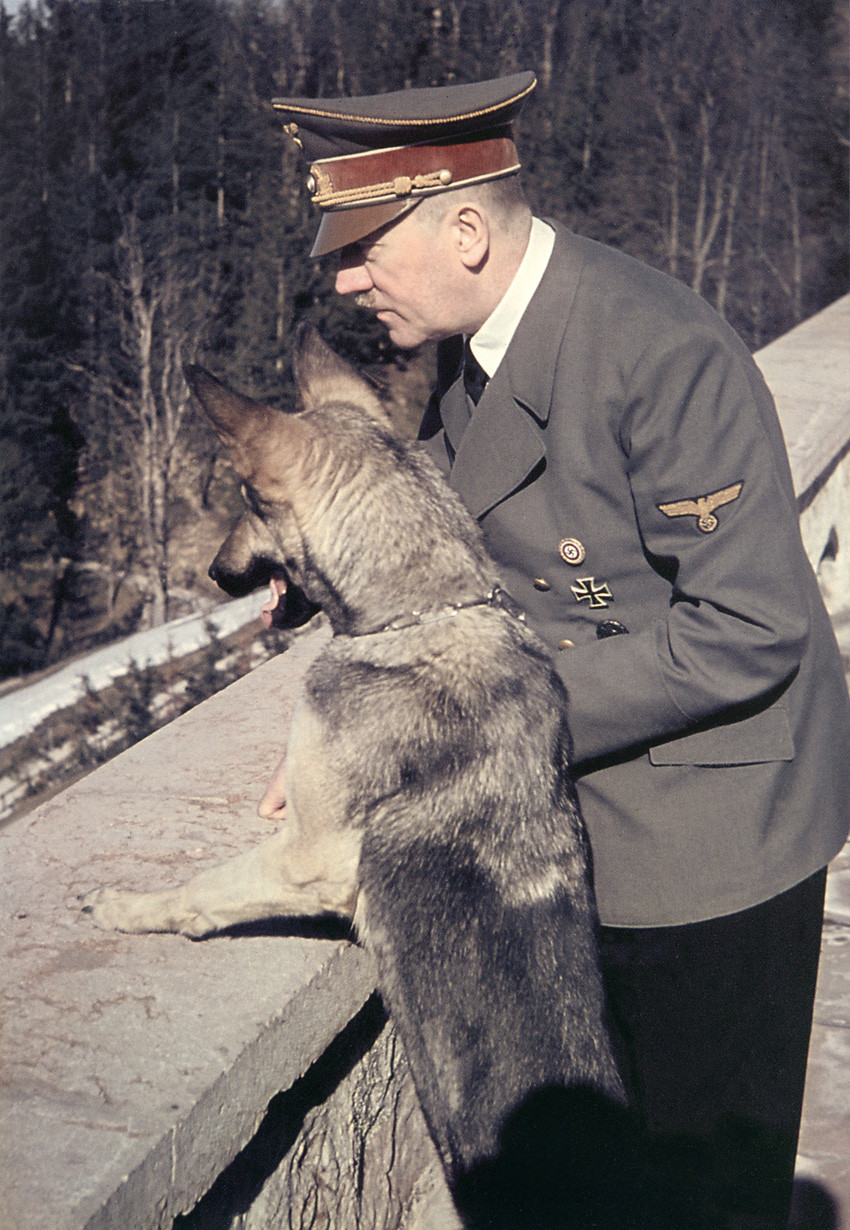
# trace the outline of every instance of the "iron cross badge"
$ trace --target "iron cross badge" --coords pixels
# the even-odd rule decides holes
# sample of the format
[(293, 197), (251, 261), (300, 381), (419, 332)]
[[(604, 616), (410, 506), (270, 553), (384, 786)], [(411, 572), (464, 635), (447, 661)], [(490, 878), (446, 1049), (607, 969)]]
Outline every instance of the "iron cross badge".
[(613, 595), (607, 583), (603, 581), (598, 583), (594, 576), (577, 579), (571, 588), (577, 602), (588, 601), (590, 609), (602, 609), (607, 608), (609, 601), (613, 601)]

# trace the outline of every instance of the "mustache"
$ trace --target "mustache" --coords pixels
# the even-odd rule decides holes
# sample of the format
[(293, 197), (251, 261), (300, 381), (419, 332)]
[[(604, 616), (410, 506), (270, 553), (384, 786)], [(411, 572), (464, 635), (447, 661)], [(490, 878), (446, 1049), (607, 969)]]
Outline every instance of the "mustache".
[(371, 292), (364, 292), (357, 294), (354, 298), (354, 302), (356, 307), (374, 311), (378, 310), (378, 306)]

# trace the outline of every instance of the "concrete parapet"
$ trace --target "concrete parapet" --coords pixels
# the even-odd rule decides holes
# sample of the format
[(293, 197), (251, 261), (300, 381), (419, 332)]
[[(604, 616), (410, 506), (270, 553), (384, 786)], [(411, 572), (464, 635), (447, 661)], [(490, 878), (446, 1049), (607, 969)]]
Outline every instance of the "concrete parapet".
[(178, 881), (201, 867), (224, 860), (274, 830), (254, 813), (263, 782), (279, 757), (300, 680), (327, 633), (312, 632), (281, 656), (163, 729), (0, 833), (4, 967), (0, 1080), (0, 1225), (9, 1230), (99, 1230), (170, 1226), (175, 1215), (193, 1206), (254, 1132), (272, 1096), (301, 1077), (365, 1003), (375, 986), (372, 963), (363, 950), (341, 938), (321, 938), (322, 928), (286, 936), (265, 928), (195, 944), (173, 935), (126, 936), (98, 932), (78, 910), (76, 896), (95, 884), (118, 881), (141, 889)]
[(755, 358), (775, 399), (784, 434), (796, 490), (802, 507), (806, 506), (847, 449), (850, 438), (850, 416), (847, 412), (850, 387), (850, 295), (846, 295), (758, 351)]
[(801, 529), (807, 554), (817, 574), (825, 601), (840, 636), (850, 637), (850, 345), (850, 295), (846, 296), (759, 351), (755, 357), (775, 399), (788, 451), (801, 517)]

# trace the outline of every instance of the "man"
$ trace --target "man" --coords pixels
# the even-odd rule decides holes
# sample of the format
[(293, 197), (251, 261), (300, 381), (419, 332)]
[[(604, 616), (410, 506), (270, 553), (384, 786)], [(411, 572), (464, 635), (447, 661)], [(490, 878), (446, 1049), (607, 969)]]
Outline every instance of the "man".
[[(499, 81), (357, 99), (276, 101), (311, 158), (311, 188), (322, 215), (314, 255), (338, 254), (337, 290), (372, 309), (401, 348), (439, 340), (439, 386), (422, 430), (430, 448), (479, 522), (508, 589), (552, 650), (569, 694), (576, 778), (593, 850), (604, 977), (625, 1078), (649, 1139), (658, 1193), (681, 1227), (781, 1227), (787, 1224), (822, 922), (825, 867), (845, 840), (850, 734), (847, 694), (834, 637), (800, 538), (790, 473), (772, 399), (744, 345), (699, 297), (652, 269), (532, 216), (519, 187), (510, 122), (535, 84), (531, 73)], [(271, 815), (283, 799), (277, 775), (260, 807)]]

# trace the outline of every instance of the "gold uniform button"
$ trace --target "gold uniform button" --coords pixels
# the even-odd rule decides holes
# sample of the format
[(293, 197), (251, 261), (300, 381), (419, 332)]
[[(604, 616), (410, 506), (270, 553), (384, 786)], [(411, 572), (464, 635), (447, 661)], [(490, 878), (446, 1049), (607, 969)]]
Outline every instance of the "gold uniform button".
[(569, 639), (562, 639), (558, 644), (558, 650), (561, 651), (574, 647), (574, 642)]
[(544, 578), (535, 578), (533, 581), (534, 588), (539, 591), (544, 592), (551, 590), (551, 584)]

